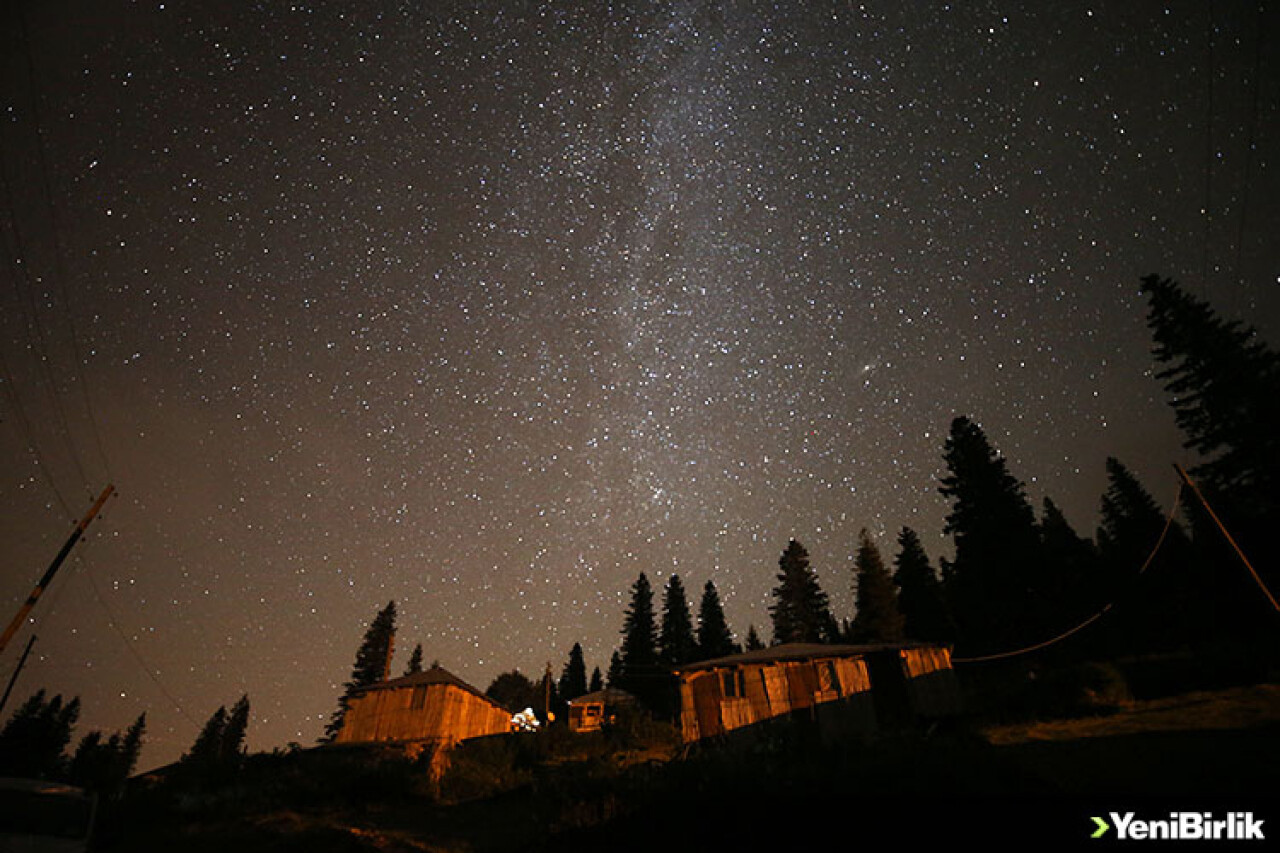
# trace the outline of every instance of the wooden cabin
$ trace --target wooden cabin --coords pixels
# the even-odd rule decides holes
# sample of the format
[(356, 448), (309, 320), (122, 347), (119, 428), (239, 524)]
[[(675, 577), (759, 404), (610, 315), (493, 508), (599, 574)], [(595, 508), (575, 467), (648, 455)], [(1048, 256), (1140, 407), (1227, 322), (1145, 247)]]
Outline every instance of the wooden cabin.
[(679, 694), (679, 721), (682, 738), (686, 744), (808, 709), (823, 726), (868, 733), (877, 729), (955, 714), (960, 711), (960, 693), (951, 668), (949, 647), (925, 644), (907, 643), (874, 645), (788, 644), (684, 665), (674, 670)]
[(578, 697), (569, 702), (568, 726), (572, 731), (581, 733), (597, 731), (613, 722), (619, 709), (636, 706), (637, 700), (631, 693), (614, 688), (607, 688)]
[(440, 667), (434, 666), (425, 671), (374, 684), (357, 691), (349, 700), (342, 727), (334, 738), (337, 744), (399, 743), (406, 744), (450, 744), (470, 738), (508, 732), (511, 727), (512, 714), (476, 689)]

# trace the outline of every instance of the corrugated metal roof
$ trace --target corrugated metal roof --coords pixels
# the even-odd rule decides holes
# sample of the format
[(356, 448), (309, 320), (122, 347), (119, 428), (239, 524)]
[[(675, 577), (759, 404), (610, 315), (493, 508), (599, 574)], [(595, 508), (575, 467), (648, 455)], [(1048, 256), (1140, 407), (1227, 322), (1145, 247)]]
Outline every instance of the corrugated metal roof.
[(750, 664), (813, 659), (827, 657), (851, 657), (887, 651), (933, 647), (937, 644), (917, 642), (849, 645), (843, 644), (790, 643), (723, 657), (689, 663), (673, 668), (673, 673), (681, 673)]

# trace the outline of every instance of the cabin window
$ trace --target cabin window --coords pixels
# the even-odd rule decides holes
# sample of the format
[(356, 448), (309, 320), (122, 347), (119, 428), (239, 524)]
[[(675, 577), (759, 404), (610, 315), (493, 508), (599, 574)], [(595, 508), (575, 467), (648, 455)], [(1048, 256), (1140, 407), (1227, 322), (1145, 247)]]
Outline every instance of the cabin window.
[(839, 682), (835, 666), (835, 662), (830, 660), (818, 662), (819, 689), (823, 692), (839, 691)]
[(425, 707), (427, 688), (424, 686), (414, 687), (411, 703), (411, 709), (415, 710), (419, 710)]

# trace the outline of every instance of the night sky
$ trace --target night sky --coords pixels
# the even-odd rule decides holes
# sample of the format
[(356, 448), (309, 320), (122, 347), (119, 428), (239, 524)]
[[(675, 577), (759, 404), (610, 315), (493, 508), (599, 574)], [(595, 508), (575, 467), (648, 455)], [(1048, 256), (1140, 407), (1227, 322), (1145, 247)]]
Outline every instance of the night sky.
[(559, 672), (575, 640), (602, 671), (617, 643), (631, 583), (644, 570), (658, 590), (677, 571), (694, 599), (714, 579), (739, 640), (753, 623), (765, 637), (778, 556), (792, 536), (806, 545), (839, 619), (852, 616), (852, 556), (865, 526), (891, 559), (901, 526), (915, 527), (934, 561), (951, 553), (938, 486), (949, 422), (961, 413), (979, 422), (1036, 504), (1051, 496), (1082, 534), (1094, 534), (1108, 454), (1123, 460), (1167, 509), (1186, 453), (1153, 370), (1140, 277), (1160, 272), (1280, 343), (1280, 121), (1279, 14), (1266, 3), (604, 3), (53, 2), (8, 9), (0, 33), (3, 74), (0, 461), (0, 603), (6, 624), (94, 498), (110, 482), (119, 491), (0, 660), (6, 680), (32, 630), (39, 638), (6, 714), (38, 687), (83, 698), (78, 736), (149, 714), (142, 769), (178, 758), (216, 707), (250, 694), (252, 749), (314, 742), (334, 707), (369, 619), (392, 598), (400, 611), (395, 674), (414, 646), (481, 690), (502, 670)]

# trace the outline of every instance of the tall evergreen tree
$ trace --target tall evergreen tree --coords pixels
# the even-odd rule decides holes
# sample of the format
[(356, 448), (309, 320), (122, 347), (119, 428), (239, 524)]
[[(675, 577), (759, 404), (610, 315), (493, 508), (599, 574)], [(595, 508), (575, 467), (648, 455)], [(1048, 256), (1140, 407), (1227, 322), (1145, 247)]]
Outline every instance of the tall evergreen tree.
[(905, 637), (915, 640), (931, 642), (945, 642), (954, 638), (943, 597), (941, 583), (932, 566), (917, 533), (909, 527), (903, 527), (898, 536), (899, 551), (894, 560), (895, 567), (893, 579), (898, 589), (899, 608), (903, 616), (903, 632)]
[(568, 659), (562, 672), (559, 684), (559, 696), (563, 702), (568, 702), (581, 696), (588, 692), (588, 684), (584, 654), (580, 643), (575, 642), (569, 653)]
[[(1158, 372), (1188, 447), (1200, 453), (1201, 462), (1191, 469), (1199, 491), (1211, 504), (1216, 520), (1189, 494), (1186, 510), (1194, 531), (1196, 556), (1192, 573), (1207, 595), (1208, 630), (1220, 633), (1220, 638), (1271, 651), (1269, 661), (1280, 662), (1280, 636), (1273, 596), (1280, 595), (1280, 540), (1273, 531), (1280, 507), (1280, 354), (1266, 345), (1254, 328), (1220, 318), (1207, 302), (1191, 296), (1171, 280), (1152, 275), (1143, 279), (1143, 290), (1149, 297), (1148, 325), (1153, 335), (1155, 357), (1164, 367)], [(1244, 567), (1235, 549), (1244, 553), (1253, 571)], [(1217, 525), (1224, 524), (1234, 544), (1229, 543)]]
[(1208, 303), (1186, 293), (1174, 282), (1152, 274), (1143, 279), (1143, 290), (1151, 300), (1147, 321), (1154, 338), (1154, 357), (1165, 366), (1156, 376), (1164, 381), (1177, 423), (1186, 436), (1186, 446), (1199, 452), (1205, 461), (1194, 470), (1204, 485), (1221, 494), (1238, 494), (1241, 506), (1254, 505), (1258, 515), (1275, 519), (1280, 497), (1280, 384), (1280, 355), (1266, 346), (1254, 328), (1219, 318)]
[(108, 785), (107, 781), (112, 775), (112, 765), (116, 757), (116, 750), (107, 742), (103, 742), (103, 732), (95, 730), (85, 735), (81, 740), (71, 759), (68, 777), (71, 784), (91, 790), (100, 791)]
[[(1048, 593), (1051, 600), (1057, 603), (1047, 626), (1051, 634), (1069, 629), (1094, 616), (1109, 600), (1108, 586), (1094, 542), (1078, 534), (1055, 503), (1047, 496), (1043, 501), (1039, 527)], [(1073, 639), (1071, 646), (1056, 648), (1054, 653), (1069, 657), (1089, 657), (1106, 648), (1098, 642), (1099, 630), (1095, 627)]]
[(590, 680), (588, 692), (593, 693), (598, 692), (604, 689), (604, 679), (598, 666), (593, 669)]
[(1212, 596), (1212, 590), (1193, 590), (1186, 535), (1177, 521), (1168, 521), (1164, 512), (1134, 474), (1117, 459), (1110, 456), (1106, 461), (1108, 488), (1102, 499), (1097, 539), (1101, 562), (1112, 596), (1125, 606), (1115, 611), (1108, 639), (1117, 645), (1115, 653), (1167, 650), (1189, 641), (1200, 632), (1191, 620), (1190, 595)]
[(404, 674), (409, 675), (421, 673), (423, 670), (423, 648), (421, 643), (417, 643), (412, 652)]
[(222, 744), (228, 721), (228, 713), (224, 704), (218, 708), (205, 723), (188, 753), (183, 758), (183, 762), (201, 774), (213, 772), (220, 764), (223, 753)]
[(773, 623), (773, 644), (802, 642), (807, 643), (834, 642), (838, 637), (838, 627), (830, 611), (828, 597), (822, 589), (816, 574), (810, 566), (808, 551), (794, 538), (789, 543), (779, 560), (778, 586), (773, 590), (774, 602), (769, 608)]
[(136, 721), (125, 736), (116, 731), (104, 740), (102, 731), (92, 731), (82, 738), (71, 760), (68, 775), (71, 784), (90, 790), (109, 800), (119, 797), (136, 763), (141, 734)]
[(621, 667), (621, 688), (645, 699), (646, 687), (653, 684), (660, 671), (660, 663), (657, 645), (657, 631), (653, 606), (652, 589), (646, 575), (642, 571), (632, 587), (630, 606), (625, 613), (620, 661)]
[(611, 655), (606, 677), (606, 682), (609, 687), (618, 688), (622, 688), (624, 679), (623, 672), (623, 665), (620, 651), (614, 650)]
[(701, 659), (712, 659), (733, 654), (737, 651), (733, 636), (726, 619), (717, 589), (712, 581), (708, 580), (704, 586), (699, 609), (697, 636), (698, 652)]
[(949, 473), (941, 481), (940, 492), (953, 503), (943, 530), (954, 538), (955, 560), (942, 561), (944, 588), (958, 632), (957, 642), (968, 655), (1010, 650), (1045, 636), (1044, 616), (1050, 604), (1046, 599), (1039, 538), (1034, 512), (1025, 495), (1023, 485), (1008, 472), (1004, 459), (997, 454), (980, 427), (964, 416), (954, 418), (943, 454)]
[(669, 667), (689, 662), (697, 657), (697, 642), (694, 635), (691, 612), (683, 584), (678, 574), (672, 574), (664, 590), (661, 624), (658, 640), (659, 659), (662, 664)]
[(0, 732), (0, 775), (47, 779), (58, 779), (66, 772), (68, 759), (65, 753), (80, 713), (80, 701), (77, 696), (65, 703), (60, 693), (48, 700), (42, 688), (20, 706)]
[(326, 728), (323, 741), (332, 741), (341, 729), (350, 698), (357, 690), (387, 679), (396, 625), (396, 607), (394, 599), (379, 611), (367, 629), (357, 653), (350, 680), (344, 684), (344, 692), (339, 701), (339, 705)]
[(219, 748), (219, 762), (222, 768), (229, 771), (238, 769), (242, 762), (245, 751), (245, 741), (250, 715), (250, 704), (247, 694), (239, 699), (228, 713)]
[(753, 623), (749, 627), (745, 644), (745, 651), (756, 651), (766, 648)]
[(900, 641), (903, 637), (903, 618), (898, 606), (897, 591), (880, 553), (869, 531), (865, 528), (860, 531), (858, 549), (855, 560), (855, 579), (856, 613), (851, 629), (853, 642), (861, 643), (890, 643)]
[(121, 744), (121, 751), (119, 764), (121, 784), (133, 774), (140, 756), (146, 729), (146, 713), (142, 712), (135, 720), (127, 730)]

